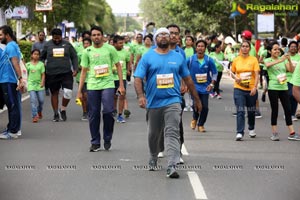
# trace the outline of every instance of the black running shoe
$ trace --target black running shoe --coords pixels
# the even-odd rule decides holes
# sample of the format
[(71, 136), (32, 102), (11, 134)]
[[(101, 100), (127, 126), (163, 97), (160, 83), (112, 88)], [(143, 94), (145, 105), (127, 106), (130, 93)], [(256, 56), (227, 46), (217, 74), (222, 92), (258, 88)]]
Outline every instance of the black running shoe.
[(104, 142), (104, 148), (105, 150), (109, 150), (111, 147), (111, 142), (109, 140), (108, 142)]
[(149, 171), (154, 171), (158, 169), (157, 166), (157, 160), (151, 159), (149, 162)]
[(60, 110), (60, 115), (62, 120), (65, 121), (67, 120), (66, 112), (67, 111), (63, 110), (64, 111)]
[(167, 171), (167, 177), (170, 178), (179, 178), (179, 174), (177, 173), (176, 168), (175, 166), (168, 166)]
[(129, 118), (129, 117), (131, 113), (129, 110), (124, 110), (124, 114), (125, 118)]
[(59, 114), (57, 113), (55, 113), (53, 118), (53, 122), (59, 122)]
[(100, 151), (100, 144), (92, 144), (90, 148), (90, 152), (95, 152)]

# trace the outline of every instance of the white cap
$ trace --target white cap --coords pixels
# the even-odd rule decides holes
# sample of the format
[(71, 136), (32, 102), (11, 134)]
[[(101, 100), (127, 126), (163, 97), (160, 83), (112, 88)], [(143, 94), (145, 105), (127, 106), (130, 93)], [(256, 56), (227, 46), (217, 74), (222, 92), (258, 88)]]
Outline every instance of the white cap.
[(170, 34), (169, 30), (166, 28), (160, 28), (155, 32), (154, 37), (153, 39), (156, 40), (157, 35), (161, 33), (165, 33)]

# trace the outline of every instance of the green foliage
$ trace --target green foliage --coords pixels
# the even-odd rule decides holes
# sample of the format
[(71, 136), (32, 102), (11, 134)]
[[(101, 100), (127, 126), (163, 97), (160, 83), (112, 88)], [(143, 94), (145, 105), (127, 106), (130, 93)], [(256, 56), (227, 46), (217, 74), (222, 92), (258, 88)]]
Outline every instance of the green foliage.
[(23, 57), (25, 61), (25, 62), (29, 62), (30, 61), (30, 57), (31, 51), (32, 43), (28, 41), (21, 40), (17, 42), (19, 43), (18, 44), (23, 55)]
[[(193, 33), (200, 32), (204, 34), (221, 33), (225, 35), (232, 35), (234, 30), (234, 20), (229, 18), (231, 11), (232, 2), (238, 2), (258, 4), (269, 4), (279, 2), (277, 1), (253, 0), (238, 1), (240, 0), (232, 0), (228, 1), (222, 0), (151, 0), (153, 1), (145, 0), (141, 0), (140, 9), (144, 12), (143, 14), (146, 22), (154, 21), (158, 27), (165, 26), (171, 23), (176, 23), (183, 29), (190, 29)], [(299, 17), (291, 16), (282, 17), (278, 16), (275, 19), (275, 31), (284, 35), (294, 34), (300, 31), (300, 22)], [(246, 29), (248, 29), (254, 32), (254, 12), (249, 11), (244, 15), (235, 17), (236, 23), (237, 33), (239, 33)], [(295, 4), (299, 3), (299, 0), (280, 0), (280, 4)]]
[(135, 30), (142, 30), (142, 28), (140, 24), (134, 19), (131, 17), (116, 17), (116, 24), (118, 28), (118, 32), (133, 32)]
[[(117, 31), (116, 23), (112, 10), (105, 0), (53, 0), (53, 10), (44, 12), (34, 12), (34, 19), (30, 20), (23, 20), (23, 30), (30, 32), (36, 32), (41, 29), (45, 26), (49, 32), (61, 22), (65, 20), (69, 22), (74, 22), (76, 27), (79, 32), (90, 29), (92, 25), (101, 25), (105, 32), (113, 32)], [(15, 6), (20, 5), (24, 5), (28, 6), (32, 10), (34, 10), (36, 1), (34, 0), (29, 0), (25, 1), (19, 0), (0, 0), (0, 5), (3, 7), (7, 7), (8, 5)], [(43, 14), (45, 13), (47, 17), (47, 22), (45, 25), (43, 22)], [(8, 23), (13, 26), (14, 20), (9, 20)]]

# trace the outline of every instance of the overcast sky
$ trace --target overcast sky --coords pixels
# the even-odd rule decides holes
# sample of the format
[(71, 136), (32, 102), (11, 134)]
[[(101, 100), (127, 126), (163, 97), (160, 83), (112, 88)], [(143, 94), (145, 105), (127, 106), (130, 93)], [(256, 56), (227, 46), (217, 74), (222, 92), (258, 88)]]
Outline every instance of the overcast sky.
[(139, 11), (139, 4), (140, 0), (106, 0), (107, 3), (111, 6), (113, 14), (114, 13), (138, 13)]

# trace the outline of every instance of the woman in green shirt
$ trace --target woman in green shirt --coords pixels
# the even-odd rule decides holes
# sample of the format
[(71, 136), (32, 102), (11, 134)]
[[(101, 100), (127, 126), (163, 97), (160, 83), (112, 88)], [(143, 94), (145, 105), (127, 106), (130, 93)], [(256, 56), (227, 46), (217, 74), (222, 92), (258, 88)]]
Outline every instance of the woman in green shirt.
[(297, 135), (294, 130), (292, 123), (290, 101), (289, 101), (287, 81), (286, 72), (290, 70), (290, 66), (292, 65), (291, 61), (290, 56), (286, 54), (280, 57), (280, 48), (278, 42), (274, 42), (267, 46), (268, 54), (268, 58), (266, 58), (264, 62), (267, 69), (268, 74), (269, 78), (268, 89), (268, 94), (270, 102), (271, 108), (271, 119), (272, 133), (271, 140), (275, 141), (279, 141), (279, 135), (277, 131), (278, 104), (278, 98), (282, 105), (284, 111), (286, 124), (288, 127), (290, 134), (287, 139), (294, 140)]

